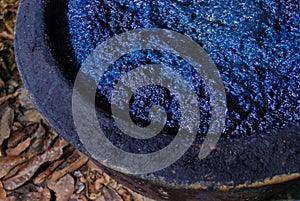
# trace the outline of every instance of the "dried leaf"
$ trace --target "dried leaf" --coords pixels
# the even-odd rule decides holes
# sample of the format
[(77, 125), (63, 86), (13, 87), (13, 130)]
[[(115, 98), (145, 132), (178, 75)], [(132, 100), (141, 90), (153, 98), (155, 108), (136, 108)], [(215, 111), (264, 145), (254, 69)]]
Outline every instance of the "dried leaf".
[(67, 145), (63, 142), (59, 144), (61, 146), (54, 147), (48, 151), (41, 155), (37, 156), (35, 156), (29, 160), (25, 166), (14, 176), (6, 179), (3, 181), (4, 187), (5, 189), (9, 190), (13, 190), (19, 187), (32, 178), (32, 177), (36, 172), (40, 166), (46, 162), (50, 162), (58, 159), (63, 153), (63, 148)]
[(21, 197), (22, 201), (40, 201), (41, 197), (41, 193), (37, 192), (30, 192), (25, 194)]
[(74, 184), (74, 180), (72, 176), (68, 174), (62, 178), (57, 182), (52, 181), (48, 181), (47, 185), (48, 187), (49, 188), (55, 192), (56, 200), (61, 201), (68, 201), (75, 189)]
[(29, 96), (27, 91), (24, 87), (20, 87), (22, 88), (18, 89), (19, 94), (18, 98), (18, 102), (19, 101), (21, 106), (27, 110), (29, 109), (33, 109), (35, 108), (32, 102), (29, 98)]
[(23, 163), (18, 165), (11, 169), (9, 173), (3, 177), (3, 180), (7, 179), (14, 176), (23, 168), (27, 165), (27, 162), (34, 156), (32, 156), (28, 157), (28, 160)]
[(36, 178), (35, 177), (33, 181), (35, 184), (39, 184), (45, 181), (48, 176), (51, 175), (52, 172), (60, 165), (65, 161), (65, 159), (61, 159), (61, 160), (56, 161), (49, 167), (43, 172), (39, 174)]
[(17, 189), (13, 191), (8, 191), (11, 193), (16, 193), (14, 194), (19, 196), (17, 197), (20, 197), (24, 195), (24, 194), (28, 194), (30, 192), (40, 192), (40, 194), (43, 190), (43, 187), (36, 186), (30, 182), (27, 183), (20, 188)]
[(76, 190), (76, 194), (79, 194), (83, 192), (86, 188), (85, 184), (79, 181), (78, 181), (75, 186)]
[(0, 182), (0, 199), (5, 199), (6, 197), (6, 192), (4, 188), (3, 189), (3, 185), (1, 181)]
[(42, 118), (39, 112), (35, 109), (29, 109), (24, 112), (24, 114), (19, 114), (18, 119), (18, 120), (22, 125), (27, 126), (28, 126), (34, 123), (40, 123)]
[(4, 156), (4, 151), (3, 146), (0, 146), (0, 157), (4, 157), (5, 155)]
[[(17, 88), (19, 85), (17, 81), (13, 79), (8, 80), (6, 83), (8, 83), (6, 84), (12, 86), (13, 88)], [(19, 92), (17, 92), (15, 93), (19, 95)]]
[(5, 189), (9, 190), (13, 190), (19, 187), (29, 180), (34, 174), (41, 164), (41, 157), (34, 156), (29, 160), (23, 168), (21, 168), (17, 175), (14, 176), (4, 180), (3, 183)]
[(109, 186), (106, 186), (104, 184), (100, 190), (101, 195), (100, 196), (96, 201), (108, 201), (106, 200), (113, 201), (123, 201), (123, 200), (120, 196), (114, 189)]
[(1, 33), (0, 34), (0, 38), (3, 38), (13, 40), (14, 38), (14, 36), (12, 34), (8, 33), (5, 31)]
[(59, 138), (55, 143), (53, 146), (54, 147), (65, 147), (69, 145), (68, 142), (66, 142), (63, 138)]
[(14, 196), (10, 196), (10, 197), (4, 199), (0, 199), (0, 201), (15, 201), (18, 199)]
[(31, 140), (31, 138), (27, 138), (26, 140), (21, 143), (16, 147), (15, 148), (7, 149), (6, 154), (9, 156), (17, 156), (19, 155), (27, 149), (30, 144)]
[(84, 196), (86, 195), (78, 194), (75, 194), (71, 195), (71, 196), (69, 201), (88, 201), (88, 199)]
[(40, 201), (50, 201), (51, 199), (51, 194), (48, 188), (46, 186), (41, 194), (41, 196)]
[(50, 148), (53, 144), (57, 138), (58, 136), (56, 132), (55, 134), (55, 132), (51, 130), (47, 133), (46, 138), (43, 143), (43, 148), (41, 148), (45, 151), (49, 149), (50, 149)]
[(10, 136), (11, 128), (11, 127), (13, 123), (14, 115), (14, 111), (6, 104), (4, 104), (0, 106), (0, 145), (2, 145), (3, 141), (9, 137)]
[(38, 126), (38, 124), (33, 124), (29, 126), (24, 128), (25, 129), (18, 130), (13, 132), (11, 136), (8, 140), (7, 143), (7, 147), (10, 148), (17, 146), (19, 142), (23, 140), (25, 137), (30, 135), (37, 130)]
[(15, 98), (19, 95), (18, 92), (14, 92), (16, 93), (6, 95), (6, 96), (0, 98), (0, 104), (1, 104), (6, 101), (10, 99)]
[(28, 158), (29, 157), (19, 156), (7, 156), (9, 157), (4, 157), (0, 158), (0, 178), (4, 177), (6, 175), (16, 166), (20, 164), (25, 162)]
[(13, 123), (12, 130), (13, 132), (18, 130), (22, 130), (23, 128), (23, 126), (20, 122), (16, 121)]
[(120, 187), (117, 187), (117, 192), (121, 195), (124, 200), (124, 201), (128, 201), (135, 200), (134, 198), (133, 200), (133, 192), (126, 188), (122, 186), (118, 186)]
[(10, 25), (5, 21), (4, 24), (6, 28), (10, 33), (12, 36), (14, 32), (13, 30), (14, 30), (12, 26)]
[(84, 155), (82, 155), (78, 160), (66, 167), (53, 173), (50, 177), (50, 178), (52, 181), (56, 181), (60, 178), (67, 174), (72, 172), (78, 169), (86, 163), (87, 163), (88, 159), (88, 157)]
[(0, 78), (0, 97), (6, 96), (5, 85), (4, 81)]
[(96, 165), (94, 161), (93, 163), (93, 159), (92, 159), (88, 161), (88, 166), (91, 170), (95, 170), (101, 174), (105, 173), (103, 171), (103, 170), (100, 169), (99, 166)]
[(27, 152), (25, 153), (32, 154), (38, 154), (42, 153), (43, 149), (43, 143), (45, 136), (45, 128), (40, 124), (39, 124), (38, 128), (34, 133), (32, 136), (31, 144)]
[[(134, 192), (130, 191), (132, 193), (132, 197), (133, 197), (130, 201), (134, 200), (141, 201), (155, 201), (155, 200), (148, 198), (145, 197), (141, 195)], [(127, 201), (126, 199), (125, 201)]]
[(17, 146), (19, 142), (23, 140), (25, 138), (26, 134), (24, 130), (23, 131), (19, 130), (17, 130), (13, 132), (11, 136), (8, 140), (7, 143), (7, 147), (10, 148)]

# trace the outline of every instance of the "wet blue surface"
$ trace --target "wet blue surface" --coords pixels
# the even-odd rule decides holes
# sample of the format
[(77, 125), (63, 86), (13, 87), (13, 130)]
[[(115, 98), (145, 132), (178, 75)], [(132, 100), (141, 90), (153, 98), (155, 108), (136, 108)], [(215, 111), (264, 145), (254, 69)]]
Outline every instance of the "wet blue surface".
[[(295, 121), (300, 120), (300, 15), (300, 0), (257, 0), (229, 1), (225, 0), (215, 1), (197, 1), (180, 0), (174, 1), (166, 0), (162, 1), (120, 0), (111, 1), (87, 0), (70, 0), (68, 17), (71, 39), (76, 57), (81, 64), (95, 47), (114, 35), (130, 30), (141, 28), (163, 28), (177, 31), (190, 37), (201, 45), (208, 53), (217, 66), (225, 85), (228, 103), (228, 110), (225, 129), (223, 136), (233, 136), (248, 135), (263, 132), (271, 128), (282, 128)], [(142, 64), (151, 63), (158, 63), (171, 66), (189, 80), (197, 93), (199, 102), (199, 108), (203, 115), (199, 130), (199, 134), (205, 134), (208, 124), (209, 98), (200, 76), (185, 62), (173, 55), (149, 50), (129, 54), (122, 58), (109, 69), (99, 84), (99, 91), (109, 100), (111, 95), (111, 91), (122, 74)], [(135, 117), (137, 122), (150, 121), (147, 117), (147, 106), (159, 103), (137, 104), (141, 101), (145, 103), (149, 90), (140, 90), (140, 98), (135, 97), (132, 103), (131, 114)], [(175, 128), (180, 118), (175, 99), (166, 103), (174, 106), (173, 111), (167, 125)], [(150, 92), (162, 90), (154, 87)]]

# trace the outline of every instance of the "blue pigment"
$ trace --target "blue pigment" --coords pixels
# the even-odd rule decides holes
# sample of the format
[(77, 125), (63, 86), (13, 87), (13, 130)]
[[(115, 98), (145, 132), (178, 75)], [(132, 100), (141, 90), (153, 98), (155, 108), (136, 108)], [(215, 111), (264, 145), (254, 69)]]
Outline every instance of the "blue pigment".
[[(267, 131), (272, 128), (281, 128), (300, 120), (300, 0), (220, 0), (216, 1), (202, 0), (148, 0), (116, 0), (112, 1), (102, 0), (70, 0), (68, 15), (71, 40), (77, 60), (82, 63), (95, 48), (109, 38), (126, 31), (143, 28), (163, 28), (179, 32), (188, 36), (198, 43), (205, 49), (217, 66), (225, 85), (228, 107), (225, 130), (223, 136), (235, 136), (255, 134)], [(143, 64), (156, 63), (170, 66), (183, 75), (191, 84), (198, 95), (199, 109), (203, 115), (200, 122), (199, 133), (204, 135), (207, 130), (209, 115), (209, 96), (201, 78), (185, 61), (171, 54), (149, 50), (131, 53), (121, 58), (111, 66), (99, 83), (99, 90), (109, 101), (113, 89), (121, 75)], [(154, 103), (148, 102), (155, 89), (158, 94), (165, 89), (153, 87), (141, 89), (131, 100), (131, 115), (138, 122), (148, 121), (147, 112), (152, 105), (159, 104), (165, 104), (165, 108), (169, 114), (167, 123), (168, 127), (176, 127), (180, 119), (177, 100), (169, 96), (169, 102), (154, 98)]]

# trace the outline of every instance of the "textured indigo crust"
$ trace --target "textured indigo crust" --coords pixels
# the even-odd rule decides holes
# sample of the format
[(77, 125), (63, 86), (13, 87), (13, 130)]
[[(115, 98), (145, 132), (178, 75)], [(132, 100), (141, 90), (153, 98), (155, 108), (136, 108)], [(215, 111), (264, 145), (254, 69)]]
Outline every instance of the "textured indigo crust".
[[(225, 85), (228, 104), (228, 110), (225, 129), (220, 142), (222, 149), (214, 152), (211, 156), (220, 159), (219, 164), (206, 160), (198, 161), (197, 156), (199, 148), (194, 145), (184, 157), (180, 163), (152, 175), (154, 179), (164, 174), (166, 181), (183, 184), (216, 178), (221, 181), (226, 181), (231, 170), (235, 172), (234, 180), (238, 183), (248, 178), (257, 179), (265, 173), (252, 176), (254, 169), (263, 169), (271, 174), (275, 169), (268, 169), (267, 164), (272, 165), (272, 161), (259, 163), (254, 160), (267, 153), (267, 149), (276, 149), (279, 144), (271, 141), (271, 135), (276, 136), (279, 129), (293, 125), (300, 120), (300, 21), (300, 1), (259, 0), (243, 1), (182, 1), (166, 0), (142, 1), (122, 0), (110, 1), (88, 0), (69, 0), (68, 13), (70, 37), (78, 63), (83, 63), (93, 49), (109, 38), (126, 31), (141, 28), (161, 28), (168, 29), (182, 33), (190, 37), (201, 45), (208, 53), (217, 66)], [(209, 97), (199, 75), (195, 73), (189, 64), (174, 55), (157, 51), (145, 50), (127, 54), (110, 67), (99, 83), (99, 105), (105, 110), (109, 104), (112, 90), (121, 76), (125, 73), (143, 64), (155, 63), (169, 66), (176, 70), (188, 80), (192, 80), (191, 85), (197, 93), (200, 104), (199, 109), (202, 115), (197, 138), (194, 144), (201, 144), (208, 128), (209, 112)], [(180, 121), (180, 115), (177, 101), (171, 98), (163, 103), (169, 115), (165, 130), (155, 138), (148, 140), (137, 140), (129, 137), (122, 133), (116, 128), (107, 132), (107, 137), (117, 146), (128, 152), (141, 153), (153, 152), (167, 145), (173, 138), (166, 134), (175, 133)], [(151, 106), (163, 102), (150, 97), (155, 94), (161, 97), (161, 88), (152, 86), (147, 90), (143, 88), (139, 90), (133, 98), (130, 111), (133, 118), (138, 124), (145, 125), (149, 122), (147, 112)], [(261, 150), (256, 154), (256, 158), (240, 151), (238, 147), (245, 146), (250, 149), (255, 145), (259, 146)], [(235, 150), (226, 150), (228, 141), (239, 145)], [(289, 134), (297, 134), (297, 126), (291, 129)], [(243, 166), (248, 167), (252, 166), (252, 170), (238, 170)], [(91, 71), (89, 75), (94, 79), (99, 80)], [(242, 160), (244, 164), (239, 164), (234, 160)], [(298, 160), (297, 156), (288, 160), (294, 161)], [(259, 140), (269, 135), (264, 141)], [(110, 126), (114, 121), (110, 119)], [(241, 140), (246, 143), (240, 145)], [(181, 172), (188, 172), (182, 176)], [(243, 138), (240, 136), (252, 136)], [(226, 172), (225, 177), (221, 175)]]
[[(70, 0), (68, 15), (71, 40), (77, 60), (82, 63), (95, 47), (114, 35), (133, 29), (144, 28), (165, 28), (185, 34), (200, 44), (208, 53), (217, 66), (225, 85), (228, 103), (228, 110), (225, 130), (223, 136), (235, 136), (255, 134), (274, 128), (282, 128), (293, 122), (300, 120), (300, 22), (300, 2), (296, 0), (255, 0), (241, 1), (235, 0), (207, 1), (203, 0), (191, 1), (162, 0), (146, 1), (119, 0), (111, 1), (87, 0)], [(200, 122), (199, 133), (203, 135), (207, 132), (207, 126), (209, 106), (207, 94), (203, 93), (205, 87), (201, 82), (201, 78), (190, 70), (190, 66), (174, 56), (151, 51), (142, 51), (127, 55), (112, 66), (105, 75), (99, 85), (100, 93), (109, 100), (113, 86), (124, 72), (145, 63), (159, 63), (177, 68), (186, 79), (197, 80), (190, 84), (198, 89), (197, 94), (201, 103), (200, 108), (203, 122)], [(131, 114), (141, 121), (147, 121), (147, 115), (144, 111), (148, 109), (149, 105), (143, 104), (132, 105)], [(175, 122), (166, 124), (174, 129), (180, 116), (175, 112), (170, 120)], [(138, 103), (145, 102), (144, 98), (151, 96), (145, 92), (134, 101)], [(178, 106), (174, 104), (174, 109)]]
[[(268, 195), (276, 192), (275, 188), (281, 190), (283, 185), (273, 186), (263, 182), (266, 178), (271, 178), (276, 175), (287, 175), (300, 172), (300, 153), (298, 144), (300, 140), (300, 125), (296, 124), (282, 129), (274, 129), (261, 133), (249, 136), (243, 135), (231, 141), (225, 138), (220, 141), (216, 150), (204, 160), (198, 161), (196, 155), (199, 150), (197, 146), (192, 148), (183, 158), (170, 167), (151, 175), (141, 175), (137, 176), (125, 175), (106, 168), (112, 175), (137, 191), (153, 197), (157, 200), (166, 199), (174, 200), (178, 199), (225, 200), (248, 200), (259, 195)], [(23, 81), (32, 99), (45, 118), (58, 133), (74, 146), (85, 153), (89, 154), (79, 140), (72, 119), (71, 105), (72, 83), (66, 77), (71, 78), (70, 72), (75, 71), (78, 67), (75, 60), (74, 51), (69, 39), (68, 18), (67, 14), (69, 2), (60, 0), (42, 1), (38, 0), (24, 1), (20, 5), (16, 27), (15, 48), (18, 67), (21, 73)], [(221, 185), (252, 183), (260, 180), (262, 187), (245, 189), (237, 191), (222, 192), (214, 190)], [(106, 122), (107, 118), (104, 113), (99, 113), (100, 121)], [(114, 130), (107, 130), (108, 135), (115, 135)], [(202, 187), (208, 187), (208, 191), (196, 190)], [(283, 91), (288, 88), (278, 88)], [(297, 2), (290, 2), (294, 6)], [(131, 146), (128, 142), (125, 146)], [(289, 73), (293, 76), (294, 71)]]

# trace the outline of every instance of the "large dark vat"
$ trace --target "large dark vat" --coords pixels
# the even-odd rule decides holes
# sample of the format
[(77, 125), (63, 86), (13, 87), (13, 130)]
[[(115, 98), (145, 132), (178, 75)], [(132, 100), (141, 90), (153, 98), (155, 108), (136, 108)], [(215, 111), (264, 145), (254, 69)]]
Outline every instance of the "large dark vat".
[[(225, 127), (216, 147), (212, 147), (211, 153), (203, 159), (197, 157), (205, 138), (210, 117), (209, 95), (201, 78), (189, 65), (176, 56), (151, 50), (135, 52), (121, 58), (99, 82), (96, 97), (96, 111), (98, 119), (108, 139), (119, 149), (137, 154), (157, 151), (170, 143), (179, 129), (180, 117), (176, 101), (165, 88), (147, 88), (140, 90), (141, 97), (134, 97), (131, 101), (131, 116), (135, 123), (145, 127), (149, 122), (147, 110), (138, 104), (144, 97), (147, 91), (156, 92), (164, 99), (161, 104), (176, 105), (172, 108), (165, 105), (167, 112), (167, 124), (158, 137), (147, 140), (137, 140), (124, 135), (121, 131), (114, 129), (109, 91), (117, 80), (120, 72), (134, 69), (136, 65), (155, 64), (163, 61), (169, 65), (181, 65), (185, 67), (180, 72), (184, 77), (191, 74), (197, 92), (198, 100), (203, 102), (198, 108), (203, 114), (194, 143), (180, 159), (168, 167), (152, 173), (133, 175), (111, 169), (105, 160), (96, 162), (116, 179), (140, 193), (159, 200), (250, 200), (267, 198), (293, 184), (300, 176), (300, 56), (299, 51), (300, 29), (299, 19), (300, 5), (299, 1), (218, 1), (214, 2), (210, 1), (132, 1), (128, 0), (108, 1), (79, 1), (67, 0), (27, 1), (23, 0), (20, 5), (16, 28), (15, 44), (18, 68), (31, 97), (39, 110), (57, 132), (75, 147), (92, 157), (97, 158), (81, 141), (74, 124), (72, 109), (73, 84), (80, 67), (91, 52), (99, 45), (109, 38), (130, 30), (146, 28), (158, 28), (175, 31), (186, 35), (203, 47), (216, 66), (225, 85), (227, 106)], [(93, 80), (92, 74), (86, 73), (87, 77)], [(146, 107), (154, 106), (149, 103)]]

